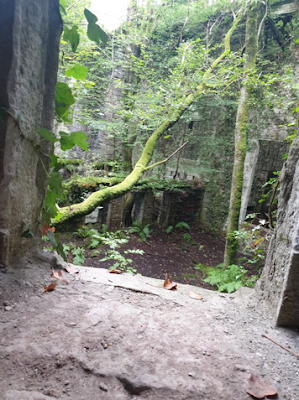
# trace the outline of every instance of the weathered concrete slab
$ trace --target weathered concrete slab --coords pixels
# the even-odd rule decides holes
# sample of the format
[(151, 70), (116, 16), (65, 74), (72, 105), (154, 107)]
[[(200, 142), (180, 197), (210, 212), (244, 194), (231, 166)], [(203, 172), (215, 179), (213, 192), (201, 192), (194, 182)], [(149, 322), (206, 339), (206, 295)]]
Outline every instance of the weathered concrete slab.
[[(54, 291), (43, 294), (43, 286), (50, 283), (52, 260), (43, 258), (38, 261), (22, 262), (22, 268), (1, 275), (0, 286), (0, 380), (1, 392), (5, 400), (12, 400), (12, 393), (24, 394), (28, 400), (43, 400), (47, 398), (83, 400), (105, 399), (114, 400), (144, 399), (159, 400), (171, 399), (176, 400), (239, 400), (247, 398), (246, 387), (251, 372), (277, 388), (281, 399), (296, 400), (299, 387), (299, 361), (294, 356), (262, 337), (264, 333), (283, 345), (298, 353), (299, 347), (298, 333), (280, 328), (275, 328), (267, 318), (267, 310), (256, 306), (255, 292), (250, 289), (242, 289), (233, 294), (221, 294), (200, 288), (178, 285), (177, 291), (168, 291), (162, 288), (163, 281), (142, 277), (110, 274), (107, 270), (80, 267), (79, 275), (69, 276), (70, 284), (58, 283)], [(202, 295), (203, 301), (191, 299), (188, 294), (190, 289)]]
[(299, 235), (299, 137), (294, 139), (290, 150), (288, 159), (284, 166), (280, 176), (280, 192), (278, 206), (277, 224), (270, 242), (266, 262), (261, 279), (258, 284), (257, 288), (262, 300), (266, 301), (271, 311), (272, 315), (276, 315), (276, 321), (278, 325), (299, 326)]

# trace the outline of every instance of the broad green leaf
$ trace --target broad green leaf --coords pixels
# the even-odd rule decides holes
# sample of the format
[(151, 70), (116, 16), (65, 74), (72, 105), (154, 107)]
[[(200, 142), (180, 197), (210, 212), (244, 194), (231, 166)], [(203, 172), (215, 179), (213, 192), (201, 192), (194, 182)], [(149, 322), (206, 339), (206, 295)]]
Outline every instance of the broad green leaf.
[(71, 149), (76, 145), (83, 149), (84, 150), (88, 151), (88, 144), (87, 140), (88, 138), (84, 132), (79, 131), (73, 132), (69, 134), (65, 132), (61, 131), (59, 133), (61, 137), (60, 141), (61, 145), (61, 148), (63, 151)]
[(97, 43), (98, 45), (100, 40), (104, 43), (106, 44), (108, 40), (108, 37), (105, 32), (101, 29), (99, 25), (95, 24), (90, 24), (88, 25), (87, 34), (89, 39)]
[(84, 132), (80, 131), (76, 131), (71, 133), (71, 138), (74, 144), (78, 146), (82, 149), (88, 151), (88, 144), (87, 140), (88, 138), (86, 134)]
[(61, 175), (57, 172), (52, 171), (47, 181), (47, 184), (51, 190), (56, 192), (56, 196), (57, 198), (64, 199), (64, 193), (62, 187), (62, 179)]
[(60, 4), (65, 10), (66, 6), (66, 0), (60, 0)]
[(50, 166), (51, 168), (56, 166), (57, 165), (57, 161), (58, 157), (56, 157), (53, 153), (51, 156), (51, 164)]
[(61, 117), (64, 121), (67, 118), (68, 114), (68, 109), (75, 101), (71, 90), (67, 84), (62, 82), (57, 82), (56, 89), (56, 99), (55, 97), (56, 105), (56, 112), (60, 118)]
[(87, 67), (79, 65), (75, 65), (74, 67), (70, 68), (65, 71), (65, 75), (68, 77), (72, 76), (73, 77), (77, 80), (86, 80), (87, 75), (87, 71), (88, 71)]
[(59, 133), (61, 137), (62, 138), (60, 138), (61, 150), (65, 151), (73, 148), (74, 147), (74, 143), (71, 137), (68, 133), (61, 131)]
[(90, 10), (85, 9), (84, 12), (86, 18), (88, 22), (88, 26), (87, 33), (89, 39), (97, 43), (98, 45), (100, 40), (104, 43), (106, 44), (108, 40), (108, 36), (107, 35), (96, 23), (98, 19), (94, 14), (89, 11)]
[(98, 20), (98, 18), (91, 12), (87, 9), (85, 7), (84, 12), (84, 14), (89, 24), (95, 24)]
[(55, 135), (51, 132), (44, 128), (40, 128), (37, 133), (44, 138), (49, 141), (53, 143), (54, 143), (58, 140)]
[(54, 235), (56, 243), (56, 245), (55, 249), (58, 254), (65, 260), (63, 261), (67, 261), (67, 258), (65, 253), (63, 249), (63, 245), (61, 243), (60, 238), (58, 233), (55, 233)]
[(295, 42), (295, 43), (299, 43), (299, 37)]
[(47, 190), (46, 196), (44, 202), (44, 211), (46, 212), (46, 216), (51, 218), (56, 216), (58, 211), (57, 207), (56, 206), (56, 192), (55, 192), (51, 190)]
[(80, 38), (78, 31), (78, 26), (74, 25), (71, 29), (69, 29), (65, 26), (63, 29), (63, 40), (67, 41), (71, 44), (72, 50), (75, 53), (79, 44)]

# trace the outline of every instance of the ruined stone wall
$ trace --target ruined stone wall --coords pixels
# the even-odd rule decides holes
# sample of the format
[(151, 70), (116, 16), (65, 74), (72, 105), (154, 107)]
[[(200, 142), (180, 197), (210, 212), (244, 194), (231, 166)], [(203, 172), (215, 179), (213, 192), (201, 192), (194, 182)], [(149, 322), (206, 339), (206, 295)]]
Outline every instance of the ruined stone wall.
[(0, 106), (7, 110), (1, 113), (0, 132), (0, 264), (11, 264), (27, 251), (35, 249), (35, 241), (20, 237), (28, 228), (34, 236), (38, 236), (38, 223), (45, 193), (46, 173), (44, 169), (49, 167), (49, 155), (51, 151), (51, 144), (42, 142), (37, 130), (41, 127), (51, 130), (53, 125), (55, 91), (58, 62), (59, 42), (62, 26), (58, 0), (0, 0)]
[(270, 242), (266, 262), (262, 276), (256, 287), (262, 301), (266, 302), (278, 325), (284, 325), (299, 326), (299, 136), (294, 141), (290, 150), (288, 159), (280, 175), (280, 183), (281, 187), (278, 204), (278, 213), (277, 224)]

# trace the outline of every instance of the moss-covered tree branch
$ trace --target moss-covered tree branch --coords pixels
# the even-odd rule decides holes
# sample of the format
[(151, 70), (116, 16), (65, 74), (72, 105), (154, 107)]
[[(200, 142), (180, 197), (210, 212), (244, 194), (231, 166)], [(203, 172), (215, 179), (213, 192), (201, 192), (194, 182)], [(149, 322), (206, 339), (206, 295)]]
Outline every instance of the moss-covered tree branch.
[(241, 18), (241, 14), (234, 20), (234, 22), (224, 38), (224, 50), (221, 54), (204, 73), (202, 83), (198, 86), (195, 94), (190, 94), (181, 101), (180, 106), (173, 110), (169, 118), (162, 123), (152, 134), (145, 144), (142, 154), (131, 173), (120, 183), (114, 186), (100, 190), (90, 195), (90, 197), (81, 203), (66, 207), (61, 208), (59, 211), (62, 215), (58, 223), (57, 219), (52, 219), (52, 225), (60, 224), (70, 219), (86, 215), (92, 212), (96, 207), (105, 202), (121, 196), (129, 191), (138, 181), (142, 176), (145, 170), (152, 159), (158, 140), (163, 133), (177, 122), (181, 116), (198, 97), (203, 93), (205, 86), (205, 81), (208, 79), (212, 72), (218, 65), (230, 52), (230, 39)]

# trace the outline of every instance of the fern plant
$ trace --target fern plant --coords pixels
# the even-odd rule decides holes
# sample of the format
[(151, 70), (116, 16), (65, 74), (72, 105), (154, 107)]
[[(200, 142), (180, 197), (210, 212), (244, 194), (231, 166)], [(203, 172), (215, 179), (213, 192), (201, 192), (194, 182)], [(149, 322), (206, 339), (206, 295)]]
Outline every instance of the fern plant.
[(72, 243), (68, 244), (70, 245), (63, 244), (63, 249), (66, 259), (68, 255), (69, 250), (74, 257), (73, 258), (72, 263), (76, 265), (83, 265), (84, 261), (85, 261), (85, 257), (84, 255), (85, 249), (81, 247), (76, 248), (76, 246)]
[(143, 226), (140, 222), (136, 221), (132, 224), (134, 225), (129, 229), (129, 233), (137, 233), (144, 242), (146, 242), (146, 241), (152, 232), (152, 231), (150, 228), (150, 224)]
[(191, 229), (189, 225), (185, 222), (181, 221), (182, 222), (178, 222), (175, 226), (168, 226), (166, 230), (167, 235), (168, 234), (173, 233), (171, 232), (175, 229), (173, 228), (185, 228), (189, 230), (190, 231)]
[(84, 255), (85, 249), (81, 247), (79, 247), (72, 250), (71, 251), (74, 257), (73, 260), (73, 264), (78, 265), (83, 265), (84, 261), (85, 261), (85, 257)]
[(222, 292), (226, 292), (230, 293), (235, 291), (242, 286), (253, 286), (258, 276), (254, 276), (248, 279), (247, 272), (242, 266), (233, 265), (229, 265), (226, 269), (223, 269), (223, 264), (219, 264), (216, 268), (207, 268), (207, 278), (203, 281), (217, 287), (217, 291)]

